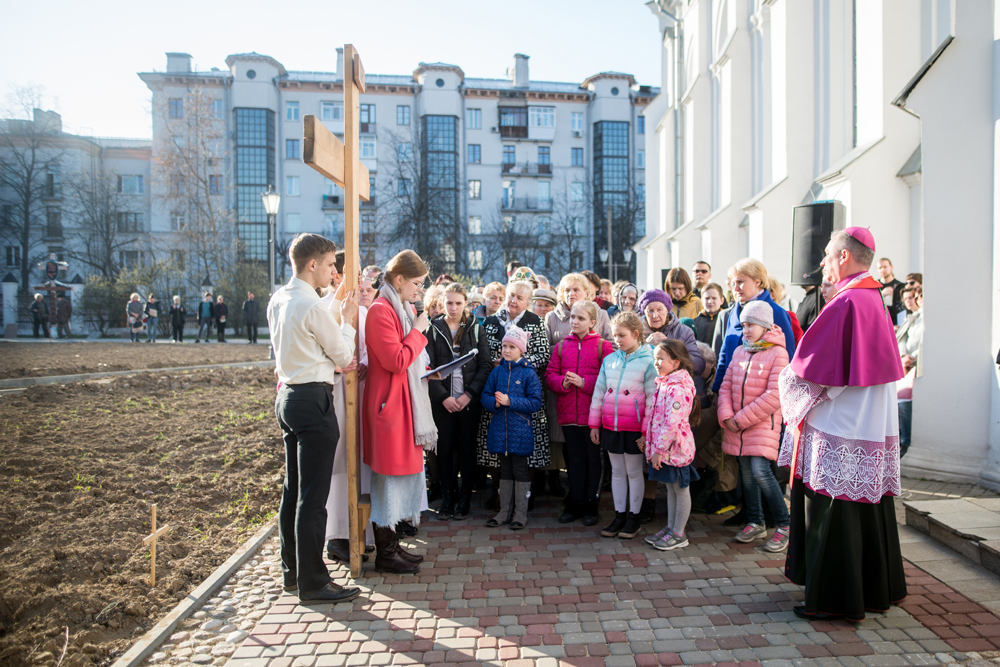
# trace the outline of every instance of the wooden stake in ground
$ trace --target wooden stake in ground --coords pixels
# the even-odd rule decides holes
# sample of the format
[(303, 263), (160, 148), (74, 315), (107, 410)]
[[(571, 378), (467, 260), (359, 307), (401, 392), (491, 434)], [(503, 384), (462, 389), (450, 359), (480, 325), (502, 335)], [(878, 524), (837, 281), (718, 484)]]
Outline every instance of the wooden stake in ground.
[(143, 545), (151, 544), (151, 567), (150, 586), (155, 588), (156, 582), (156, 575), (155, 571), (156, 565), (156, 542), (159, 537), (172, 529), (168, 524), (157, 530), (156, 525), (156, 512), (157, 504), (152, 504), (152, 511), (151, 534), (146, 537), (142, 540)]
[[(344, 46), (344, 78), (345, 142), (342, 142), (311, 114), (304, 117), (303, 162), (345, 189), (345, 260), (344, 273), (347, 291), (357, 290), (360, 264), (359, 249), (359, 198), (370, 202), (369, 170), (359, 159), (359, 94), (365, 92), (365, 74), (361, 60), (352, 44)], [(360, 577), (365, 542), (364, 532), (370, 517), (370, 496), (360, 494), (360, 457), (358, 419), (358, 382), (356, 370), (345, 376), (346, 412), (346, 424), (341, 425), (348, 451), (348, 493), (350, 532), (350, 565), (352, 577)], [(357, 330), (357, 320), (352, 323)]]

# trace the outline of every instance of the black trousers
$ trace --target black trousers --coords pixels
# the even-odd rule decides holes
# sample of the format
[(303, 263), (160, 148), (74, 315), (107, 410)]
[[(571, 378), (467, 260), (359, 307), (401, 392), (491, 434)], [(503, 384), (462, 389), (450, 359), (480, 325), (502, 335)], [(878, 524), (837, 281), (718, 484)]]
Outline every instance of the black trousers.
[(33, 334), (35, 338), (40, 338), (40, 329), (45, 338), (50, 338), (50, 332), (48, 322), (44, 320), (33, 320)]
[(567, 506), (571, 502), (578, 511), (583, 511), (585, 503), (596, 503), (599, 499), (601, 488), (603, 469), (602, 446), (591, 443), (590, 428), (586, 426), (562, 426), (566, 444), (566, 459), (569, 482), (569, 492)]
[[(438, 429), (437, 462), (437, 478), (445, 492), (455, 493), (458, 489), (457, 474), (461, 473), (463, 491), (470, 492), (473, 488), (476, 460), (476, 434), (481, 414), (481, 407), (478, 402), (472, 401), (462, 411), (455, 413), (448, 412), (441, 404), (432, 404), (433, 417)], [(456, 454), (458, 459), (458, 470), (454, 469)]]
[(226, 323), (217, 323), (217, 338), (218, 342), (225, 342), (225, 333)]
[(278, 394), (275, 406), (276, 415), (283, 434), (286, 458), (286, 472), (279, 512), (279, 525), (282, 564), (285, 586), (296, 582), (300, 592), (312, 592), (322, 588), (332, 580), (323, 559), (327, 516), (326, 505), (331, 483), (334, 457), (339, 437), (339, 428), (334, 408), (332, 387), (322, 382), (298, 385), (284, 385)]
[(500, 480), (512, 480), (518, 482), (530, 482), (528, 460), (528, 456), (512, 454), (499, 454)]
[(258, 329), (258, 325), (254, 324), (246, 324), (247, 339), (250, 343), (257, 344)]
[(183, 326), (172, 325), (172, 332), (173, 340), (179, 343), (182, 342), (183, 334)]

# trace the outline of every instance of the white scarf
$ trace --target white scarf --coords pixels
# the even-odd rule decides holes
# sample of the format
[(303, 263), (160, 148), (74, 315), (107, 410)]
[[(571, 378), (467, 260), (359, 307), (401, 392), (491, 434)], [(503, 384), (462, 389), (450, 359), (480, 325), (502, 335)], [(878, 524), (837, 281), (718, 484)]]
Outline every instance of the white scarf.
[[(415, 444), (429, 451), (436, 452), (438, 434), (431, 407), (428, 390), (428, 380), (421, 380), (426, 365), (423, 352), (407, 367), (407, 379), (410, 392)], [(411, 331), (415, 318), (412, 308), (404, 306), (396, 290), (388, 283), (380, 288), (380, 296), (384, 297), (393, 307), (402, 325), (404, 337)]]
[(507, 308), (505, 306), (498, 311), (497, 316), (501, 324), (503, 325), (505, 332), (509, 332), (510, 328), (517, 325), (527, 311), (527, 309), (523, 310), (517, 317), (511, 319)]

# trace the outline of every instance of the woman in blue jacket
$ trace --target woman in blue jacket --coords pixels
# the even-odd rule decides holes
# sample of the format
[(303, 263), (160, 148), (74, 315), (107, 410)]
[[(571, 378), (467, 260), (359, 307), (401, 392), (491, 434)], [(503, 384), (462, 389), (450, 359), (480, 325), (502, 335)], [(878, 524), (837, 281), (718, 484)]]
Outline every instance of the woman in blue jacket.
[(510, 525), (514, 531), (525, 528), (531, 486), (527, 460), (533, 454), (535, 441), (531, 418), (543, 406), (543, 393), (541, 383), (533, 366), (524, 358), (530, 335), (513, 325), (502, 338), (502, 361), (491, 371), (481, 398), (481, 403), (491, 415), (487, 438), (487, 451), (498, 456), (500, 464), (500, 511), (495, 517), (486, 522), (491, 528), (506, 522), (514, 499), (514, 513)]

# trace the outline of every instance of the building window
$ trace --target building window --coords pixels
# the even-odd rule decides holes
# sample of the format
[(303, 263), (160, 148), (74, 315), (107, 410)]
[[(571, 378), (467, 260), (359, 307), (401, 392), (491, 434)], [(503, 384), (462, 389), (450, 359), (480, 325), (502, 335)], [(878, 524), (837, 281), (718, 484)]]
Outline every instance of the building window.
[(555, 107), (529, 107), (529, 127), (550, 128), (555, 127)]
[(407, 196), (411, 194), (411, 179), (407, 178), (398, 178), (397, 181), (397, 196)]
[(636, 150), (636, 167), (639, 169), (645, 169), (645, 150)]
[(136, 233), (141, 231), (142, 221), (142, 214), (134, 213), (129, 213), (119, 212), (117, 215), (117, 231), (121, 233)]
[(329, 213), (324, 215), (324, 234), (329, 238), (337, 239), (343, 236), (344, 232), (343, 226), (340, 215), (335, 213)]
[(139, 175), (119, 175), (117, 181), (117, 191), (122, 194), (137, 195), (143, 194), (143, 176)]
[[(536, 219), (537, 225), (537, 235), (542, 236), (548, 234), (550, 228), (551, 222), (551, 218), (548, 216), (540, 216)], [(548, 264), (546, 261), (546, 266)]]
[(503, 145), (503, 165), (512, 165), (516, 164), (516, 150), (515, 146), (511, 145)]
[(516, 182), (512, 180), (506, 180), (502, 182), (503, 189), (502, 204), (503, 209), (509, 209), (514, 208), (516, 199), (515, 200), (516, 190)]
[(468, 264), (470, 270), (482, 270), (483, 266), (483, 250), (468, 250)]
[(481, 145), (477, 144), (470, 144), (467, 146), (468, 154), (468, 163), (473, 164), (481, 164)]
[(397, 160), (400, 162), (412, 162), (412, 144), (408, 142), (397, 144)]
[(576, 131), (583, 131), (583, 120), (584, 114), (581, 112), (571, 112), (571, 130)]
[(574, 202), (580, 202), (584, 201), (584, 197), (585, 193), (584, 183), (580, 182), (572, 182), (571, 185), (571, 200)]
[[(581, 235), (584, 233), (583, 226), (583, 217), (573, 217), (571, 220), (571, 227), (573, 235)], [(580, 266), (577, 262), (572, 266)]]
[(169, 113), (169, 117), (177, 119), (183, 118), (183, 98), (170, 98), (168, 102)]
[(481, 199), (481, 180), (468, 180), (468, 193), (469, 199)]
[(376, 105), (372, 104), (360, 104), (360, 112), (359, 123), (376, 123)]
[(299, 176), (286, 176), (286, 196), (300, 196), (300, 183)]
[(49, 208), (46, 211), (46, 237), (51, 238), (62, 238), (63, 234), (61, 219), (61, 212), (59, 209)]
[(332, 196), (335, 194), (334, 189), (335, 185), (333, 181), (324, 177), (324, 190), (323, 194), (326, 196)]
[(321, 102), (321, 119), (324, 121), (344, 121), (343, 102)]
[(410, 105), (397, 105), (396, 118), (396, 124), (399, 125), (406, 126), (410, 125)]
[(360, 140), (361, 158), (372, 159), (376, 159), (376, 141), (375, 137), (362, 137)]
[(548, 146), (538, 146), (538, 165), (551, 165), (550, 157), (551, 153), (551, 148)]
[(215, 119), (223, 120), (224, 114), (223, 100), (213, 100), (211, 103), (211, 116)]
[(521, 138), (527, 138), (528, 134), (528, 109), (525, 107), (499, 107), (500, 131), (502, 137)]
[(21, 246), (5, 246), (6, 266), (12, 268), (21, 266)]
[(362, 213), (360, 223), (360, 242), (367, 245), (374, 244), (376, 239), (376, 226), (374, 213)]
[(123, 268), (133, 268), (139, 265), (139, 251), (119, 251), (119, 265)]
[(641, 135), (645, 134), (645, 117), (640, 115), (641, 116), (637, 116), (637, 134)]
[(281, 191), (281, 185), (275, 174), (276, 154), (276, 114), (272, 110), (260, 108), (236, 108), (234, 112), (236, 136), (235, 147), (235, 198), (237, 218), (237, 232), (240, 243), (239, 259), (265, 262), (268, 257), (268, 219), (260, 194), (271, 184)]
[(299, 113), (299, 102), (295, 101), (286, 101), (286, 115), (285, 117), (286, 121), (299, 121), (300, 118)]
[(285, 216), (285, 232), (290, 233), (297, 234), (301, 232), (301, 214), (297, 213), (287, 213)]
[[(594, 231), (594, 249), (595, 253), (607, 243), (603, 240), (607, 234), (606, 210), (610, 207), (622, 212), (627, 206), (630, 190), (630, 130), (628, 122), (618, 121), (601, 121), (593, 125), (593, 205), (595, 210)], [(634, 229), (626, 229), (614, 234), (614, 240), (619, 248), (631, 246)]]
[(470, 215), (468, 219), (468, 233), (471, 235), (478, 235), (482, 233), (482, 220), (481, 216), (477, 215)]
[(186, 226), (186, 213), (178, 211), (174, 211), (170, 213), (170, 225), (172, 231), (184, 231)]
[(171, 250), (170, 253), (172, 263), (175, 268), (182, 271), (185, 270), (185, 255), (183, 251), (179, 250)]
[(638, 183), (636, 187), (637, 187), (637, 198), (640, 203), (644, 203), (646, 198), (645, 197), (645, 183)]
[(209, 177), (210, 195), (218, 195), (222, 194), (223, 185), (222, 184), (222, 175), (210, 175)]
[(468, 108), (466, 111), (466, 129), (481, 129), (482, 125), (482, 113), (480, 108)]
[(571, 166), (576, 167), (580, 167), (584, 166), (584, 159), (583, 148), (571, 148)]
[(286, 139), (286, 159), (300, 159), (300, 140), (296, 139)]
[(547, 180), (539, 180), (537, 189), (538, 195), (538, 204), (540, 209), (547, 209), (551, 207), (551, 183)]

